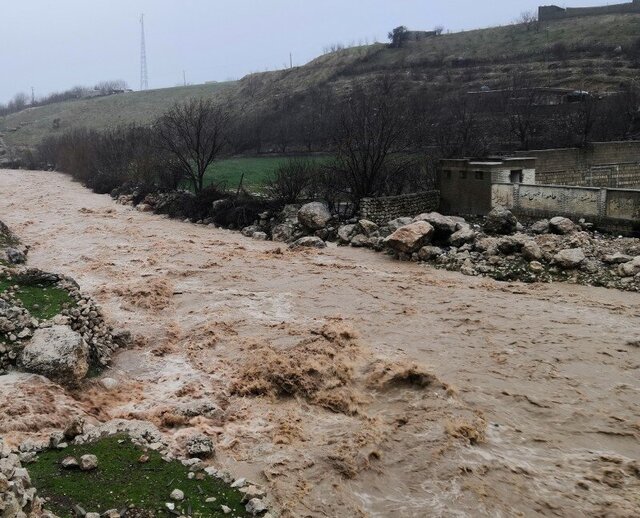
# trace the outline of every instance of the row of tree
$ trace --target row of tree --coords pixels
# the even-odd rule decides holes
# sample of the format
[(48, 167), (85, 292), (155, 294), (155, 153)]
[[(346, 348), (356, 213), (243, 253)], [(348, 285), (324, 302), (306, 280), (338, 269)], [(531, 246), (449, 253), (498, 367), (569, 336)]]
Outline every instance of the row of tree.
[(73, 175), (100, 192), (108, 192), (128, 182), (142, 182), (163, 189), (173, 189), (187, 181), (196, 193), (204, 191), (206, 177), (213, 163), (222, 156), (250, 151), (261, 152), (269, 144), (282, 154), (288, 151), (324, 151), (332, 158), (322, 162), (292, 162), (274, 173), (270, 188), (274, 195), (286, 201), (305, 195), (325, 198), (330, 204), (346, 198), (356, 203), (362, 198), (396, 194), (432, 186), (436, 162), (440, 158), (483, 155), (513, 148), (549, 147), (585, 145), (592, 139), (609, 140), (628, 138), (638, 131), (640, 96), (635, 88), (604, 99), (580, 91), (560, 104), (555, 104), (553, 92), (529, 87), (527, 77), (514, 77), (511, 84), (500, 90), (475, 94), (455, 93), (437, 97), (418, 90), (408, 91), (400, 78), (386, 76), (365, 87), (355, 87), (346, 95), (339, 96), (329, 89), (319, 89), (308, 95), (292, 96), (274, 96), (274, 104), (246, 110), (241, 114), (210, 99), (194, 99), (174, 106), (148, 127), (126, 127), (103, 132), (77, 130), (45, 140), (39, 149), (39, 159)]
[(21, 111), (30, 107), (36, 107), (78, 99), (85, 97), (92, 94), (106, 95), (127, 90), (128, 86), (126, 82), (122, 80), (110, 80), (108, 81), (101, 81), (92, 88), (88, 87), (78, 86), (72, 88), (61, 92), (55, 92), (39, 98), (33, 98), (22, 92), (18, 93), (6, 104), (0, 103), (0, 116), (4, 116)]

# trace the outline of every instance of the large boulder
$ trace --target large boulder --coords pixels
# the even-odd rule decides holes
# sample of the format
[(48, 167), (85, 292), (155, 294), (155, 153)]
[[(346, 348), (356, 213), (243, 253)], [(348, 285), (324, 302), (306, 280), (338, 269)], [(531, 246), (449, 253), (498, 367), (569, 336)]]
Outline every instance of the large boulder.
[(384, 243), (389, 247), (398, 252), (407, 253), (412, 253), (417, 251), (424, 246), (430, 243), (434, 233), (434, 227), (430, 224), (424, 221), (418, 221), (400, 228), (385, 239)]
[(489, 234), (502, 235), (508, 235), (514, 233), (517, 229), (518, 222), (514, 215), (508, 209), (501, 207), (495, 207), (487, 216), (484, 225), (485, 232)]
[(447, 239), (452, 233), (456, 232), (457, 224), (455, 221), (448, 217), (436, 212), (431, 212), (418, 215), (412, 220), (415, 222), (420, 221), (424, 221), (430, 224), (434, 227), (436, 235), (442, 239)]
[(541, 249), (537, 243), (533, 240), (527, 240), (523, 245), (522, 250), (522, 254), (524, 258), (530, 261), (540, 261), (543, 257), (543, 253)]
[(567, 249), (559, 251), (554, 257), (554, 262), (564, 269), (573, 269), (577, 268), (584, 262), (586, 258), (582, 248), (574, 248), (572, 249)]
[(549, 222), (549, 230), (555, 234), (564, 235), (570, 234), (576, 232), (578, 229), (576, 225), (570, 219), (563, 217), (553, 217)]
[(318, 230), (324, 228), (331, 219), (332, 216), (328, 208), (325, 204), (318, 202), (313, 202), (304, 205), (300, 208), (297, 214), (298, 220), (303, 226), (310, 230)]
[(48, 328), (40, 328), (35, 331), (31, 340), (22, 351), (20, 363), (24, 370), (42, 375), (52, 380), (64, 383), (72, 384), (84, 378), (89, 370), (88, 355), (88, 347), (81, 335), (66, 326), (56, 325)]

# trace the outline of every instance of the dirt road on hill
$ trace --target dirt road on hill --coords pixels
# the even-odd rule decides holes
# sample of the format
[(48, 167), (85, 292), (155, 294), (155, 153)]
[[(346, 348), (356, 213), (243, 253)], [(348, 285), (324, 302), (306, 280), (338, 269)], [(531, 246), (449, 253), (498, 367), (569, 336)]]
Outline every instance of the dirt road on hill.
[[(94, 380), (83, 391), (63, 397), (52, 388), (13, 383), (11, 397), (0, 379), (0, 405), (21, 403), (23, 418), (44, 433), (51, 425), (51, 406), (84, 411), (93, 418), (134, 417), (152, 420), (179, 446), (193, 430), (209, 433), (217, 442), (215, 463), (265, 484), (283, 516), (639, 516), (640, 504), (640, 295), (566, 284), (538, 285), (507, 284), (395, 261), (367, 250), (331, 247), (322, 251), (290, 253), (282, 244), (252, 241), (234, 232), (182, 223), (115, 204), (109, 197), (94, 194), (62, 175), (44, 172), (0, 171), (0, 216), (30, 248), (31, 266), (70, 275), (102, 305), (108, 318), (136, 335), (136, 347), (119, 353), (108, 375), (119, 380), (119, 389), (108, 393)], [(19, 417), (1, 422), (0, 432), (16, 438), (25, 433)]]

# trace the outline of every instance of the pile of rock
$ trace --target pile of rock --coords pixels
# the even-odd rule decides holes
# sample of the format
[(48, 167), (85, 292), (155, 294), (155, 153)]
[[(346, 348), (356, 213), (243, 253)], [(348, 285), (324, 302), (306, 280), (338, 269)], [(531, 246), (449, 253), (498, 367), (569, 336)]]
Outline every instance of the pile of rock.
[[(0, 293), (0, 375), (11, 367), (20, 367), (24, 370), (44, 375), (53, 380), (72, 384), (84, 378), (91, 366), (102, 368), (110, 362), (113, 353), (120, 347), (129, 346), (130, 336), (127, 332), (116, 332), (107, 325), (101, 308), (90, 298), (82, 294), (77, 283), (68, 277), (29, 268), (23, 264), (26, 259), (27, 247), (23, 247), (4, 223), (0, 222), (0, 259), (4, 253), (6, 260), (0, 262), (0, 281), (10, 285)], [(37, 320), (20, 301), (20, 290), (25, 286), (60, 289), (68, 293), (71, 303), (62, 309), (61, 313), (48, 320)]]
[(384, 244), (398, 259), (429, 262), (446, 269), (459, 271), (467, 275), (484, 275), (503, 280), (519, 280), (527, 282), (563, 280), (636, 291), (640, 290), (640, 240), (606, 236), (585, 230), (589, 225), (575, 223), (569, 219), (561, 217), (538, 221), (526, 228), (518, 222), (512, 213), (505, 209), (495, 209), (485, 219), (483, 225), (472, 225), (461, 218), (449, 217), (434, 213), (419, 215), (384, 239)]
[(44, 517), (55, 518), (53, 514), (47, 512), (42, 509), (43, 501), (36, 494), (36, 489), (31, 486), (31, 481), (28, 471), (21, 464), (20, 456), (9, 449), (0, 437), (0, 516), (10, 518), (17, 518), (21, 517), (28, 518)]
[[(19, 366), (24, 370), (44, 375), (53, 380), (73, 383), (85, 377), (91, 365), (101, 368), (108, 364), (115, 350), (128, 344), (127, 333), (115, 333), (106, 323), (101, 308), (90, 298), (82, 295), (76, 283), (64, 276), (42, 272), (38, 270), (21, 268), (3, 271), (4, 279), (17, 283), (0, 295), (0, 372), (11, 366)], [(40, 284), (66, 290), (73, 301), (72, 307), (64, 308), (61, 313), (49, 320), (40, 321), (33, 317), (20, 301), (17, 292), (24, 283), (31, 285)]]

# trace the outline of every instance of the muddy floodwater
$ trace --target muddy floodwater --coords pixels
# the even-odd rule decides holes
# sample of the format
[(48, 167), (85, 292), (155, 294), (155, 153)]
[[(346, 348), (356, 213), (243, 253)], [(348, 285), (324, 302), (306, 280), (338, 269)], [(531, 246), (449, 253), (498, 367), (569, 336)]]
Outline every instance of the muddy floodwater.
[(14, 374), (0, 378), (0, 433), (14, 441), (45, 434), (80, 412), (93, 422), (122, 418), (151, 420), (179, 449), (187, 435), (199, 430), (215, 438), (215, 464), (264, 484), (282, 516), (379, 517), (468, 516), (640, 516), (640, 294), (566, 284), (512, 284), (437, 270), (423, 265), (398, 262), (367, 250), (332, 246), (322, 251), (290, 252), (284, 244), (254, 241), (234, 232), (171, 220), (114, 203), (109, 196), (95, 194), (59, 173), (0, 170), (0, 216), (30, 248), (29, 265), (71, 276), (100, 304), (112, 325), (132, 331), (136, 345), (118, 353), (105, 375), (119, 380), (118, 389), (107, 391), (94, 379), (79, 391), (67, 392), (41, 378)]

